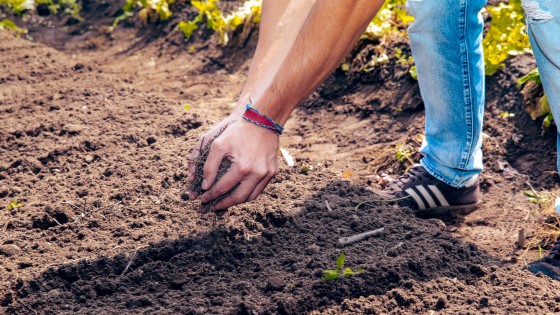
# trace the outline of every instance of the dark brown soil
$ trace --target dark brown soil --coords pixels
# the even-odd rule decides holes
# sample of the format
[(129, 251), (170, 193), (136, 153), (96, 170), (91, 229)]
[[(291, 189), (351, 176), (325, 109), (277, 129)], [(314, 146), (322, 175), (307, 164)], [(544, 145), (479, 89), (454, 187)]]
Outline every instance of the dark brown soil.
[[(560, 312), (560, 283), (528, 273), (523, 266), (538, 255), (535, 251), (516, 250), (517, 232), (523, 228), (529, 237), (542, 217), (522, 193), (530, 182), (535, 188), (556, 191), (554, 132), (541, 132), (540, 121), (532, 121), (525, 113), (515, 81), (535, 64), (529, 55), (509, 60), (507, 68), (488, 80), (487, 110), (484, 128), (485, 171), (482, 176), (483, 202), (478, 211), (460, 218), (418, 219), (407, 209), (384, 205), (356, 210), (355, 205), (369, 198), (368, 187), (377, 187), (381, 174), (400, 175), (410, 164), (395, 161), (395, 145), (405, 144), (416, 150), (424, 121), (417, 83), (408, 76), (407, 69), (393, 61), (365, 76), (362, 67), (377, 43), (365, 43), (351, 56), (351, 73), (337, 72), (293, 116), (280, 143), (296, 158), (295, 168), (281, 163), (281, 171), (256, 201), (230, 209), (224, 218), (198, 215), (198, 204), (184, 200), (188, 154), (204, 131), (227, 115), (241, 89), (250, 60), (254, 37), (247, 42), (248, 48), (222, 49), (203, 33), (187, 45), (196, 45), (195, 53), (186, 53), (181, 39), (164, 24), (152, 32), (143, 28), (134, 40), (129, 36), (135, 29), (121, 29), (108, 37), (98, 29), (48, 37), (40, 27), (31, 35), (58, 50), (0, 31), (0, 246), (0, 313), (17, 314), (154, 314), (523, 314)], [(366, 272), (327, 283), (321, 281), (324, 269), (333, 269), (340, 251), (346, 252), (346, 266)], [(337, 238), (383, 227), (383, 234), (344, 248), (337, 245)], [(506, 177), (498, 162), (507, 162), (519, 175)], [(16, 198), (24, 206), (7, 211), (6, 206)], [(499, 116), (505, 110), (517, 116), (506, 120)], [(393, 44), (407, 52), (406, 43), (397, 40)], [(313, 170), (304, 174), (299, 168), (311, 165)], [(114, 13), (113, 5), (98, 19)]]

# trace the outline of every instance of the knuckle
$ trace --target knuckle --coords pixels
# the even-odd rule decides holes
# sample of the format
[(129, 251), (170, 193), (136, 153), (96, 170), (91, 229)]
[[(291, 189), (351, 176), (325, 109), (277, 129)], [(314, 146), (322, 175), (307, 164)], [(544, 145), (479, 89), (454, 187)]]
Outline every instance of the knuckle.
[(278, 169), (273, 169), (269, 171), (267, 175), (267, 177), (271, 178), (277, 175), (278, 171)]
[(255, 175), (261, 178), (262, 178), (266, 177), (269, 173), (269, 170), (267, 169), (259, 169), (254, 171)]
[(245, 175), (247, 175), (251, 173), (252, 172), (252, 168), (250, 164), (239, 164), (238, 169), (240, 174)]
[(218, 138), (212, 142), (211, 150), (220, 151), (222, 151), (223, 150), (225, 146), (225, 142), (222, 140)]

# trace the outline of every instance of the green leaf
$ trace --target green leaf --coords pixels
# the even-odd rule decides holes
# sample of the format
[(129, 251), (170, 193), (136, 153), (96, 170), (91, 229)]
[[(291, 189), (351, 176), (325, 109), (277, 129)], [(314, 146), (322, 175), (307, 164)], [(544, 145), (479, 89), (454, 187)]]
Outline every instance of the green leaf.
[(543, 115), (551, 113), (550, 104), (548, 100), (548, 98), (546, 94), (545, 94), (540, 98), (539, 102), (541, 106), (542, 112)]
[(543, 126), (545, 129), (549, 128), (551, 124), (554, 119), (552, 114), (551, 113), (547, 115), (543, 121)]
[(345, 255), (343, 251), (342, 251), (339, 257), (337, 258), (336, 265), (339, 270), (342, 270), (344, 266), (345, 259)]
[(191, 21), (185, 22), (181, 21), (178, 25), (178, 29), (182, 31), (185, 37), (188, 39), (192, 36), (192, 34), (198, 27), (197, 23), (195, 21)]
[(354, 273), (351, 268), (345, 268), (342, 274), (344, 277), (348, 277), (354, 274)]
[(523, 193), (528, 197), (537, 197), (533, 191), (531, 190), (525, 190)]
[(534, 81), (537, 85), (541, 85), (542, 84), (539, 71), (538, 68), (534, 68), (528, 73), (524, 76), (517, 80), (517, 87), (521, 87), (524, 84), (530, 81)]
[(417, 68), (416, 66), (412, 66), (409, 71), (409, 73), (414, 80), (418, 80)]
[(340, 270), (325, 270), (324, 272), (324, 276), (322, 280), (324, 282), (338, 279), (339, 277)]

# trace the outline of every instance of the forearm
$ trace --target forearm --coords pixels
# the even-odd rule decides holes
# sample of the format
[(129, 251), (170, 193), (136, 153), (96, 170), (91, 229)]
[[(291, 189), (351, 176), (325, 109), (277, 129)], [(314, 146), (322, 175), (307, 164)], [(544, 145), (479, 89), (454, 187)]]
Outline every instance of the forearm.
[(339, 64), (341, 60), (350, 50), (384, 2), (384, 0), (361, 0), (351, 1), (329, 0), (317, 0), (301, 29), (292, 48), (272, 81), (261, 98), (257, 98), (255, 107), (279, 123), (284, 124), (295, 107), (320, 85)]
[(240, 117), (243, 113), (249, 97), (260, 98), (272, 80), (291, 49), (299, 32), (309, 13), (315, 1), (316, 0), (263, 0), (258, 42), (245, 85), (243, 90), (240, 95), (238, 103), (232, 114)]

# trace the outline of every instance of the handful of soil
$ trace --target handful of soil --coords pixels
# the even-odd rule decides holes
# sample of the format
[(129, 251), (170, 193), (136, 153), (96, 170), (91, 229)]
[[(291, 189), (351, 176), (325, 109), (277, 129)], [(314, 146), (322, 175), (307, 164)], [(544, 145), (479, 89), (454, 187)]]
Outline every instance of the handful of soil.
[[(217, 138), (223, 133), (228, 126), (225, 126), (218, 134), (205, 145), (202, 147), (201, 145), (200, 151), (198, 157), (195, 162), (195, 180), (191, 184), (189, 188), (190, 191), (196, 192), (199, 196), (205, 193), (207, 190), (202, 189), (202, 183), (203, 179), (204, 167), (208, 157), (212, 143)], [(228, 157), (224, 157), (220, 165), (215, 179), (214, 184), (218, 182), (221, 177), (228, 172), (232, 164)], [(232, 194), (235, 189), (239, 186), (239, 182), (238, 184), (225, 194), (221, 196), (210, 202), (201, 204), (205, 212), (210, 211), (211, 207), (215, 205), (226, 197)], [(226, 210), (216, 213), (221, 215)]]

